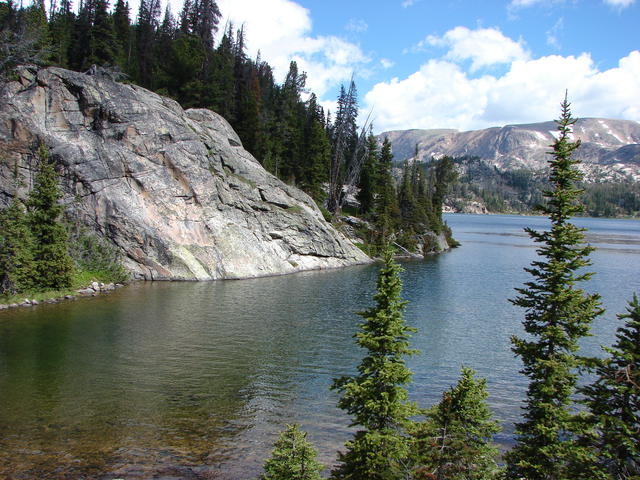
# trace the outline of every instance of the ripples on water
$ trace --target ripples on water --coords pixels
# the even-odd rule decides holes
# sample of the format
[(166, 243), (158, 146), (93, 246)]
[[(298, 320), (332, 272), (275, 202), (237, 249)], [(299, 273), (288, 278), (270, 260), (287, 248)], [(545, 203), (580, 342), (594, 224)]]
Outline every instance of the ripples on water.
[[(258, 474), (278, 431), (287, 423), (300, 423), (320, 451), (321, 460), (329, 466), (348, 435), (348, 420), (335, 406), (337, 398), (329, 389), (333, 378), (353, 372), (361, 356), (351, 339), (361, 318), (352, 313), (370, 306), (378, 267), (369, 266), (252, 280), (206, 283), (165, 283), (133, 285), (104, 297), (0, 313), (0, 474), (20, 478), (143, 478), (155, 475), (178, 478), (253, 478)], [(410, 396), (424, 407), (432, 404), (457, 378), (461, 364), (471, 366), (488, 379), (491, 406), (505, 427), (498, 440), (508, 446), (526, 382), (516, 373), (520, 365), (510, 351), (509, 336), (520, 333), (522, 313), (507, 301), (529, 276), (521, 270), (535, 258), (535, 248), (521, 229), (526, 225), (544, 229), (545, 219), (530, 217), (452, 215), (447, 217), (463, 247), (426, 261), (404, 263), (404, 297), (410, 301), (405, 319), (419, 330), (412, 342), (422, 353), (408, 361), (415, 374)], [(640, 292), (640, 223), (631, 221), (579, 219), (578, 223), (589, 228), (589, 241), (596, 246), (593, 269), (598, 273), (586, 288), (601, 293), (609, 313), (594, 326), (594, 336), (584, 342), (587, 353), (598, 353), (599, 345), (611, 343), (616, 326), (615, 313), (622, 311), (634, 290)]]

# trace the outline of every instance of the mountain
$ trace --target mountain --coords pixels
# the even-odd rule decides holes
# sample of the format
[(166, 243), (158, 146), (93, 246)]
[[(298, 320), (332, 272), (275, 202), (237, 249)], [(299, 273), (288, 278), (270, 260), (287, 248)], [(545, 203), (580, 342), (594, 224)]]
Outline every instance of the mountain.
[[(490, 165), (502, 170), (512, 170), (525, 169), (538, 171), (546, 167), (547, 154), (556, 134), (555, 122), (543, 122), (533, 124), (513, 125), (463, 132), (443, 129), (431, 130), (410, 130), (383, 132), (379, 137), (388, 137), (392, 144), (395, 161), (401, 162), (414, 156), (416, 144), (418, 144), (418, 160), (427, 162), (433, 157), (447, 155), (457, 157), (467, 156), (480, 158)], [(583, 163), (586, 181), (590, 182), (640, 180), (640, 123), (634, 121), (593, 118), (577, 119), (574, 129), (574, 138), (581, 140), (582, 144), (575, 154)]]
[(369, 258), (325, 221), (314, 201), (306, 194), (271, 175), (242, 146), (240, 138), (223, 118), (210, 110), (200, 109), (183, 110), (177, 102), (139, 87), (115, 82), (103, 74), (88, 75), (57, 68), (20, 67), (14, 78), (0, 84), (0, 206), (6, 206), (14, 194), (25, 197), (38, 165), (33, 152), (41, 142), (47, 145), (59, 171), (67, 215), (70, 220), (87, 226), (112, 242), (124, 256), (126, 266), (136, 278), (175, 280), (202, 280), (264, 276), (312, 269), (329, 268), (367, 262)]

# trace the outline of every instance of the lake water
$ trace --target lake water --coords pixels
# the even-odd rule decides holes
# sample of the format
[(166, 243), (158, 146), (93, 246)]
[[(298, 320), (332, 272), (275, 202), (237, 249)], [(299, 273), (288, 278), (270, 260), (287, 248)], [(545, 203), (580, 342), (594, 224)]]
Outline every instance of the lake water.
[[(353, 313), (371, 305), (377, 271), (376, 265), (252, 280), (205, 283), (144, 283), (128, 286), (108, 296), (0, 312), (0, 478), (210, 478), (233, 479), (256, 478), (278, 432), (289, 422), (300, 423), (320, 452), (321, 460), (330, 466), (337, 450), (349, 436), (348, 420), (336, 407), (337, 396), (328, 389), (335, 377), (353, 372), (362, 354), (351, 339), (361, 318)], [(410, 396), (422, 406), (430, 406), (449, 385), (456, 382), (461, 364), (472, 367), (489, 380), (490, 404), (505, 430), (496, 439), (506, 447), (510, 444), (526, 384), (510, 348), (509, 336), (521, 333), (522, 312), (507, 301), (529, 277), (523, 270), (535, 257), (535, 248), (522, 230), (526, 225), (544, 229), (547, 220), (538, 217), (447, 215), (461, 248), (427, 260), (403, 263), (404, 297), (410, 301), (405, 317), (418, 331), (411, 343), (422, 352), (408, 361), (415, 374)], [(600, 344), (611, 344), (618, 323), (614, 314), (623, 311), (634, 290), (640, 293), (640, 221), (579, 219), (576, 223), (589, 229), (588, 239), (598, 249), (592, 256), (595, 275), (585, 288), (601, 293), (607, 312), (593, 327), (594, 336), (583, 343), (586, 353), (598, 354)]]

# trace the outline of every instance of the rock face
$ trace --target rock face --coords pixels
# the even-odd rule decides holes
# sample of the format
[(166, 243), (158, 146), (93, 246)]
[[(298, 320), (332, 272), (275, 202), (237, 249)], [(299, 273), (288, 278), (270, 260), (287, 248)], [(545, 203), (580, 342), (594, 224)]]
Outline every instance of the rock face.
[(137, 278), (171, 280), (200, 280), (252, 277), (350, 265), (369, 261), (368, 257), (327, 223), (310, 197), (272, 176), (242, 147), (240, 139), (224, 119), (212, 111), (201, 109), (183, 110), (176, 102), (136, 86), (120, 84), (99, 76), (91, 76), (56, 68), (22, 67), (16, 80), (3, 85), (0, 100), (0, 204), (5, 205), (18, 187), (19, 195), (25, 195), (31, 183), (36, 164), (33, 152), (39, 142), (45, 142), (57, 163), (68, 216), (91, 227), (112, 241), (124, 253), (125, 264)]
[[(503, 170), (523, 168), (537, 170), (544, 168), (549, 157), (547, 153), (557, 134), (556, 125), (553, 121), (522, 125), (509, 125), (504, 127), (464, 132), (452, 130), (410, 130), (386, 132), (378, 137), (387, 136), (392, 144), (394, 155), (397, 162), (413, 157), (417, 142), (419, 148), (418, 158), (423, 161), (444, 155), (457, 156), (473, 156), (478, 157)], [(640, 123), (634, 121), (590, 118), (577, 119), (574, 129), (574, 137), (580, 139), (582, 143), (581, 147), (575, 152), (574, 157), (581, 160), (587, 181), (610, 180), (630, 180), (640, 181)]]

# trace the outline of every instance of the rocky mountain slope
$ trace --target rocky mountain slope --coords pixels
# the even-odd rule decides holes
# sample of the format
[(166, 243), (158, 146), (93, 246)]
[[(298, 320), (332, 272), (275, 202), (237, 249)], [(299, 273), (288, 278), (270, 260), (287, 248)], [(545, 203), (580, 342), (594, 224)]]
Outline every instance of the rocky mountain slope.
[(211, 111), (202, 109), (184, 110), (174, 101), (133, 85), (120, 84), (100, 75), (87, 75), (56, 68), (22, 67), (13, 80), (4, 84), (0, 93), (0, 206), (6, 205), (14, 192), (25, 195), (33, 178), (36, 162), (33, 152), (40, 141), (46, 144), (57, 164), (69, 217), (91, 227), (114, 243), (124, 255), (127, 266), (137, 278), (200, 280), (253, 277), (368, 262), (369, 258), (327, 223), (311, 198), (267, 173), (242, 146), (239, 138), (223, 118)]
[[(479, 157), (501, 170), (513, 170), (522, 169), (539, 170), (546, 166), (547, 153), (556, 133), (556, 127), (554, 121), (522, 125), (510, 125), (474, 131), (460, 132), (453, 130), (411, 130), (384, 132), (379, 137), (387, 136), (392, 144), (395, 160), (400, 161), (413, 157), (417, 142), (419, 150), (418, 157), (420, 161), (429, 161), (431, 157), (438, 157), (443, 155)], [(575, 156), (582, 160), (587, 181), (616, 181), (629, 180), (640, 181), (640, 123), (634, 121), (590, 118), (578, 119), (574, 129), (574, 136), (582, 140), (582, 145), (576, 152)]]

